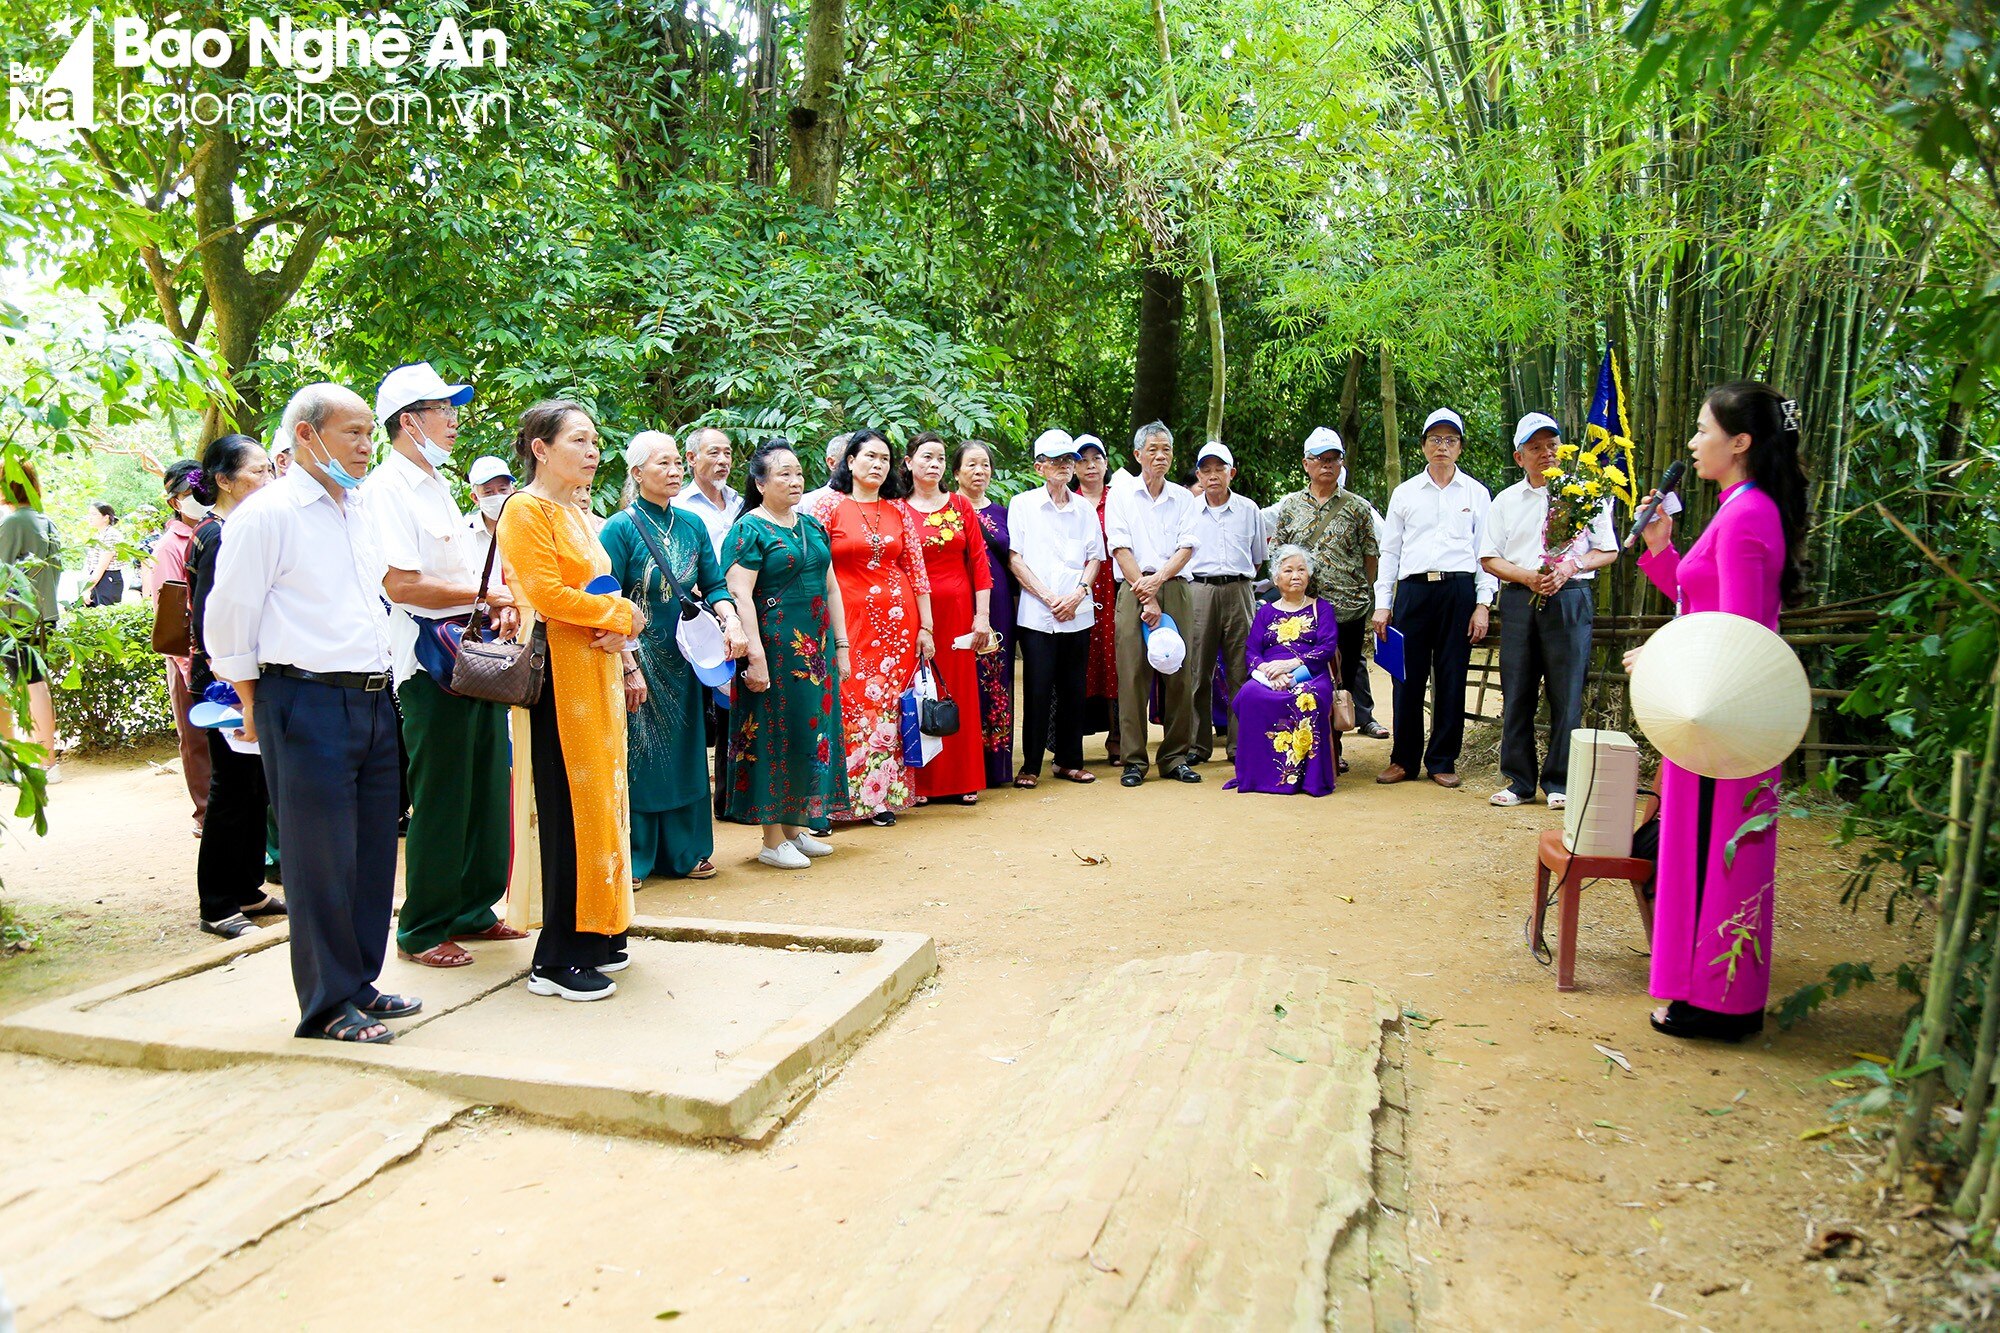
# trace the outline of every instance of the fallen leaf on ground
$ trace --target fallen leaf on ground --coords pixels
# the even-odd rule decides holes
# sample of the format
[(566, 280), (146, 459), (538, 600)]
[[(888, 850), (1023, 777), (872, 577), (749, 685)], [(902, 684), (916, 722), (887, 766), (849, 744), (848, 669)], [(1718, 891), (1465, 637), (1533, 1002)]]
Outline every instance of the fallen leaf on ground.
[(1084, 866), (1095, 866), (1109, 863), (1110, 857), (1106, 854), (1085, 855), (1072, 848), (1072, 853)]
[(666, 1321), (680, 1318), (682, 1312), (676, 1309), (660, 1311), (653, 1317), (657, 1321)]
[(1844, 1228), (1828, 1228), (1808, 1245), (1808, 1259), (1822, 1259), (1846, 1257), (1857, 1257), (1866, 1251), (1866, 1240), (1860, 1233)]
[(1811, 1128), (1801, 1132), (1798, 1137), (1800, 1141), (1812, 1141), (1836, 1133), (1842, 1127), (1838, 1125), (1830, 1125)]
[(1288, 1011), (1286, 1007), (1281, 1003), (1276, 1003), (1273, 1007), (1274, 1016), (1282, 1020), (1287, 1015)]
[(1609, 1061), (1615, 1064), (1628, 1073), (1633, 1073), (1632, 1063), (1621, 1052), (1597, 1043), (1593, 1043), (1593, 1049)]
[(1277, 1054), (1286, 1059), (1295, 1063), (1303, 1064), (1307, 1062), (1303, 1057), (1299, 1057), (1280, 1050), (1274, 1047), (1267, 1047), (1272, 1053)]
[(1873, 1053), (1857, 1051), (1851, 1051), (1850, 1054), (1859, 1059), (1885, 1067), (1891, 1066), (1892, 1062), (1888, 1057)]
[(1402, 1016), (1418, 1026), (1419, 1028), (1427, 1030), (1440, 1020), (1436, 1017), (1427, 1015), (1413, 1008), (1405, 1007), (1402, 1012)]
[(1338, 894), (1335, 896), (1347, 903), (1351, 904), (1355, 902), (1355, 898), (1349, 895), (1344, 895)]
[(1016, 1062), (1016, 1057), (1008, 1056), (996, 1056), (988, 1057), (996, 1062), (1010, 1065)]

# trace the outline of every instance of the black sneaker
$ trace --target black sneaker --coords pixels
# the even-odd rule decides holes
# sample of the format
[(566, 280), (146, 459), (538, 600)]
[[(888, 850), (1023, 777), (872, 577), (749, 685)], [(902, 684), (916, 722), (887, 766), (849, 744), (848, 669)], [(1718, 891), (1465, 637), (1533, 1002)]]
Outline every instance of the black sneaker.
[(540, 996), (553, 996), (572, 1001), (587, 1002), (609, 998), (617, 989), (616, 984), (595, 968), (566, 967), (549, 969), (538, 968), (531, 970), (527, 982), (529, 993)]

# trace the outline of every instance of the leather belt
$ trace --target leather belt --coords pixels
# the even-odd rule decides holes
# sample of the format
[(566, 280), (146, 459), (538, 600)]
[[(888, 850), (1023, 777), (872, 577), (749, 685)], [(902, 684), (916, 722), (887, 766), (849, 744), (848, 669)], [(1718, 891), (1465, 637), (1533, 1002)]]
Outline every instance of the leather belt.
[(1407, 576), (1401, 581), (1408, 582), (1419, 581), (1438, 582), (1474, 578), (1473, 572), (1467, 571), (1437, 571), (1433, 570)]
[(286, 664), (265, 664), (260, 667), (260, 673), (270, 674), (343, 688), (374, 692), (389, 690), (392, 686), (391, 673), (329, 672), (312, 672)]
[(1233, 575), (1221, 574), (1213, 575), (1195, 574), (1190, 576), (1192, 582), (1207, 585), (1229, 585), (1251, 581), (1249, 575)]

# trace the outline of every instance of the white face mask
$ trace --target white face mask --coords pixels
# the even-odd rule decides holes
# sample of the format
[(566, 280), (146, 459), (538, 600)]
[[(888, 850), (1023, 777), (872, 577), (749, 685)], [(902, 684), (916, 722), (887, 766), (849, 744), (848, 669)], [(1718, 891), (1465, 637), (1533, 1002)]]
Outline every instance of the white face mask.
[(480, 512), (489, 520), (497, 521), (508, 498), (508, 494), (479, 496), (477, 501)]

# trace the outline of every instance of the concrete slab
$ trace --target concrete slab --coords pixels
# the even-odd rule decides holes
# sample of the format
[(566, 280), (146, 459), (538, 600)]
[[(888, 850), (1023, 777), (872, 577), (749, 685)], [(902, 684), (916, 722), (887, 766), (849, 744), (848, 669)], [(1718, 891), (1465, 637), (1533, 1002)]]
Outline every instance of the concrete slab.
[(530, 996), (522, 983), (531, 959), (528, 942), (478, 946), (476, 965), (435, 971), (390, 958), (380, 983), (386, 991), (421, 996), (426, 1008), (383, 1047), (291, 1038), (296, 1016), (284, 927), (208, 948), (176, 963), (60, 999), (0, 1021), (0, 1048), (59, 1058), (161, 1069), (199, 1069), (257, 1060), (360, 1066), (464, 1099), (619, 1132), (757, 1141), (774, 1131), (817, 1083), (807, 1076), (832, 1062), (936, 969), (933, 941), (921, 934), (640, 916), (632, 926), (632, 967), (617, 976), (621, 990), (609, 1001), (583, 1005)]

